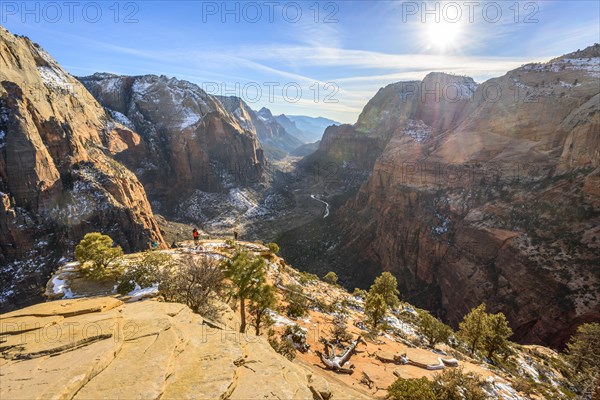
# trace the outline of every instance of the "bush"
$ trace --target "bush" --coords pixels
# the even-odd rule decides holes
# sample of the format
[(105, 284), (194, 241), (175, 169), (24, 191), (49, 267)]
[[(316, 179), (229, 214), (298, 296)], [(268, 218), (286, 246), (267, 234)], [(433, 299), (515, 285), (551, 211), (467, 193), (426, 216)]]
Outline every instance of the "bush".
[(140, 261), (132, 265), (128, 266), (122, 277), (117, 287), (117, 292), (121, 294), (126, 294), (134, 290), (137, 284), (141, 288), (149, 287), (154, 284), (159, 283), (160, 270), (165, 269), (171, 270), (174, 261), (171, 255), (154, 251), (146, 251), (143, 255)]
[(293, 284), (285, 286), (284, 297), (285, 301), (289, 303), (286, 308), (287, 315), (293, 318), (300, 318), (305, 316), (308, 312), (308, 305), (309, 303), (307, 298), (303, 292), (302, 286)]
[(452, 400), (485, 400), (490, 399), (483, 389), (485, 382), (472, 373), (464, 373), (462, 368), (445, 369), (441, 374), (435, 376), (434, 381), (434, 391), (437, 399)]
[(399, 378), (391, 385), (387, 389), (390, 397), (396, 400), (437, 400), (433, 387), (434, 387), (433, 383), (426, 378), (412, 379), (407, 379)]
[(296, 356), (296, 349), (291, 338), (287, 337), (282, 337), (281, 341), (275, 338), (275, 331), (272, 329), (270, 329), (268, 334), (269, 336), (268, 341), (272, 348), (278, 353), (282, 355), (292, 362)]
[(335, 285), (338, 281), (338, 277), (336, 273), (332, 271), (330, 271), (323, 277), (323, 281), (327, 283)]
[(221, 295), (225, 287), (222, 272), (217, 261), (211, 258), (200, 258), (188, 256), (178, 265), (173, 264), (162, 268), (159, 274), (159, 291), (166, 301), (183, 303), (189, 306), (194, 312), (199, 313), (210, 318), (217, 318), (216, 310), (209, 305), (213, 295)]
[(367, 291), (363, 290), (364, 289), (355, 288), (352, 294), (355, 297), (365, 299), (367, 294)]
[(280, 249), (278, 245), (276, 243), (270, 242), (272, 243), (268, 243), (267, 246), (270, 252), (274, 254), (276, 254), (278, 253)]
[(319, 280), (318, 276), (315, 275), (307, 272), (300, 272), (299, 275), (298, 280), (301, 285), (305, 285), (311, 282), (314, 282)]
[(332, 340), (331, 341), (336, 343), (349, 342), (352, 340), (352, 336), (350, 334), (347, 329), (346, 318), (342, 315), (336, 315), (332, 321), (332, 331), (331, 336)]
[(82, 265), (82, 271), (84, 275), (94, 280), (106, 280), (118, 277), (122, 272), (122, 266), (116, 263), (117, 259), (123, 256), (123, 252), (120, 246), (113, 247), (113, 240), (108, 236), (96, 232), (86, 234), (76, 247), (75, 252), (75, 257)]

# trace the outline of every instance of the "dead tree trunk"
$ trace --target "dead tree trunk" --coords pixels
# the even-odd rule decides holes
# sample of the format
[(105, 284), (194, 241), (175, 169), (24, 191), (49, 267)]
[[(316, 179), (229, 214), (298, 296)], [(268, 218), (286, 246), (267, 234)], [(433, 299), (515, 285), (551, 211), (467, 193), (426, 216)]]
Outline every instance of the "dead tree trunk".
[(326, 367), (340, 373), (352, 374), (354, 370), (348, 367), (348, 363), (351, 357), (354, 353), (358, 345), (362, 340), (362, 336), (358, 336), (357, 339), (344, 349), (341, 355), (336, 355), (335, 346), (326, 340), (322, 340), (324, 347), (325, 354), (317, 352), (321, 360)]

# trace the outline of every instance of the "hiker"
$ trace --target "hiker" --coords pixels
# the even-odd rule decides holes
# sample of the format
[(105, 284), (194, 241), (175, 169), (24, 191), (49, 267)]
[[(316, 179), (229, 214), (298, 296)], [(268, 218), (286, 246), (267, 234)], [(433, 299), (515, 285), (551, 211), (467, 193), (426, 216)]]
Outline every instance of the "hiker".
[(199, 233), (197, 229), (195, 228), (193, 229), (193, 233), (194, 243), (197, 244), (198, 244), (199, 237)]

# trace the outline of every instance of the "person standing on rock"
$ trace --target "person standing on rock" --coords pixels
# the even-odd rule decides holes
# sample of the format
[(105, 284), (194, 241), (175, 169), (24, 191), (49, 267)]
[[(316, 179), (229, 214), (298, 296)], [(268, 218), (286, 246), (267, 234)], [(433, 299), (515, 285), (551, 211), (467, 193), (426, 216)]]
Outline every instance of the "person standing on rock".
[(199, 233), (197, 229), (195, 227), (193, 230), (193, 235), (194, 243), (197, 244), (198, 244), (199, 238)]

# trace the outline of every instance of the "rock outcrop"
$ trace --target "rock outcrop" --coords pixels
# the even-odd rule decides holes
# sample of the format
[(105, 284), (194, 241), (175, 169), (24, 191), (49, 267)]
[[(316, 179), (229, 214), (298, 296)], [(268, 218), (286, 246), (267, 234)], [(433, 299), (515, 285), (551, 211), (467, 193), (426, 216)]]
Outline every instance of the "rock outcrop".
[(291, 134), (275, 119), (270, 110), (264, 107), (256, 112), (249, 107), (243, 100), (238, 97), (231, 97), (217, 96), (223, 105), (230, 113), (234, 115), (242, 127), (247, 130), (256, 134), (267, 157), (275, 160), (283, 158), (302, 145), (303, 143)]
[(25, 37), (14, 36), (0, 26), (0, 260), (3, 289), (0, 295), (0, 309), (29, 303), (40, 296), (40, 290), (57, 260), (80, 240), (84, 233), (95, 230), (108, 234), (127, 251), (146, 248), (151, 241), (163, 242), (143, 187), (133, 174), (114, 159), (114, 155), (139, 142), (139, 136), (134, 132), (114, 122), (81, 84), (61, 68), (45, 51)]
[(119, 154), (119, 159), (135, 172), (156, 207), (162, 212), (169, 214), (186, 198), (197, 190), (208, 192), (220, 192), (227, 188), (248, 186), (262, 181), (264, 172), (264, 155), (256, 134), (240, 123), (238, 118), (227, 111), (217, 98), (208, 94), (198, 86), (189, 82), (163, 76), (119, 76), (99, 73), (79, 79), (94, 96), (114, 117), (140, 134), (141, 142)]
[[(471, 308), (485, 302), (492, 310), (507, 314), (518, 341), (562, 346), (580, 323), (600, 320), (600, 277), (598, 273), (600, 241), (599, 174), (599, 141), (600, 45), (585, 50), (585, 55), (574, 53), (543, 64), (529, 64), (477, 86), (470, 79), (431, 73), (423, 82), (396, 83), (381, 90), (366, 107), (355, 126), (342, 126), (326, 133), (318, 153), (341, 162), (357, 162), (367, 169), (371, 163), (370, 176), (353, 198), (332, 213), (337, 222), (325, 229), (315, 224), (284, 236), (290, 239), (315, 235), (314, 251), (292, 247), (292, 262), (320, 273), (336, 268), (348, 285), (368, 285), (382, 270), (392, 271), (399, 281), (402, 294), (413, 303), (436, 312), (455, 326)], [(372, 140), (371, 155), (364, 154), (365, 140)]]
[(3, 315), (0, 319), (2, 378), (0, 398), (53, 398), (76, 399), (124, 398), (201, 399), (254, 399), (271, 398), (294, 399), (313, 399), (313, 390), (332, 399), (358, 399), (367, 397), (344, 384), (318, 376), (304, 366), (291, 362), (275, 352), (264, 338), (241, 334), (232, 327), (214, 328), (212, 324), (205, 324), (203, 318), (182, 304), (148, 301), (125, 304), (111, 297), (99, 297), (87, 299), (63, 300), (41, 304)]

